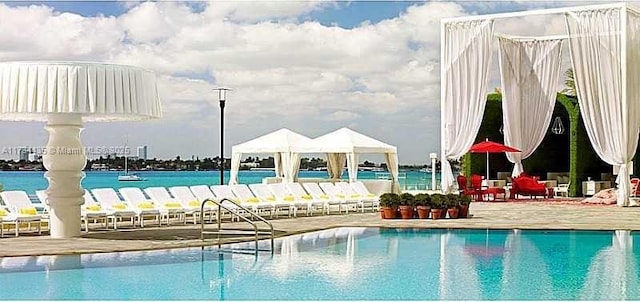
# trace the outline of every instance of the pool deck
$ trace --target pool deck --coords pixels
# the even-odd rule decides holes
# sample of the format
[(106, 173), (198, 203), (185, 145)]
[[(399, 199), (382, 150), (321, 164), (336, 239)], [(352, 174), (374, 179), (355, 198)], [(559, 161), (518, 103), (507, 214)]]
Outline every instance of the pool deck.
[[(570, 202), (554, 202), (522, 201), (519, 202), (471, 203), (470, 211), (473, 217), (466, 219), (416, 220), (381, 220), (379, 213), (363, 213), (323, 215), (309, 217), (287, 218), (271, 220), (277, 232), (276, 237), (337, 227), (357, 226), (374, 227), (497, 229), (559, 229), (582, 230), (640, 230), (640, 207), (625, 207), (575, 204)], [(201, 246), (199, 225), (190, 224), (170, 226), (112, 230), (108, 231), (92, 230), (78, 238), (66, 239), (52, 239), (45, 235), (25, 234), (18, 237), (8, 236), (0, 239), (0, 257), (13, 256), (28, 256), (129, 251)], [(222, 228), (236, 227), (247, 228), (247, 223), (227, 223)], [(238, 238), (225, 238), (221, 242), (236, 242)], [(207, 245), (218, 244), (214, 238), (206, 241)], [(215, 223), (206, 227), (215, 229)]]

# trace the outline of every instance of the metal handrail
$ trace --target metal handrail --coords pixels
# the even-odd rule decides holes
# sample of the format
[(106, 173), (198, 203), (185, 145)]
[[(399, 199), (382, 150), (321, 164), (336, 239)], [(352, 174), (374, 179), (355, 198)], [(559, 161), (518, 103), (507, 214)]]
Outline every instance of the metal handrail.
[(235, 215), (251, 225), (254, 229), (255, 235), (255, 250), (256, 254), (259, 252), (258, 243), (260, 230), (255, 222), (235, 212), (234, 209), (228, 207), (222, 204), (225, 200), (233, 204), (238, 208), (249, 214), (252, 218), (254, 217), (268, 225), (270, 229), (270, 238), (271, 248), (270, 248), (272, 255), (274, 252), (274, 229), (272, 224), (256, 213), (232, 200), (224, 198), (219, 201), (212, 199), (206, 199), (202, 202), (200, 207), (201, 233), (201, 240), (204, 241), (204, 234), (207, 233), (204, 229), (204, 209), (207, 202), (212, 202), (218, 206), (217, 221), (218, 227), (217, 231), (218, 237), (218, 247), (221, 247), (220, 235), (222, 230), (221, 225), (221, 213), (223, 208), (228, 211), (233, 215)]

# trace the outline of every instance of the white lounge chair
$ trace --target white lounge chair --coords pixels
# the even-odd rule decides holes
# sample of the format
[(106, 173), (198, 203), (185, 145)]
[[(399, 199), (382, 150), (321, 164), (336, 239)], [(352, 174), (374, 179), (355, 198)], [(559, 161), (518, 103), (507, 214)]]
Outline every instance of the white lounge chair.
[(41, 228), (43, 216), (37, 212), (35, 205), (31, 201), (26, 192), (22, 191), (5, 191), (0, 193), (0, 197), (5, 205), (4, 209), (0, 209), (0, 237), (4, 236), (4, 225), (6, 224), (15, 226), (15, 236), (19, 236), (21, 224), (26, 223), (30, 230), (33, 223), (35, 225), (39, 234), (41, 234)]
[[(235, 195), (242, 206), (249, 208), (256, 213), (260, 213), (268, 211), (271, 218), (275, 210), (274, 203), (262, 200), (253, 194), (249, 187), (245, 184), (237, 184), (228, 186), (231, 191)], [(216, 190), (221, 190), (224, 188), (216, 188)]]
[(360, 181), (356, 181), (351, 183), (350, 184), (354, 191), (363, 196), (363, 201), (372, 203), (372, 210), (377, 211), (379, 210), (379, 195), (374, 194), (370, 192), (364, 183)]
[(357, 201), (361, 208), (361, 210), (364, 214), (365, 204), (365, 203), (369, 203), (373, 208), (373, 202), (365, 196), (362, 195), (356, 192), (351, 186), (348, 182), (337, 182), (333, 184), (335, 185), (334, 186), (343, 192), (347, 199), (353, 200)]
[[(569, 188), (571, 183), (570, 180), (568, 183), (564, 184), (558, 184), (557, 187), (554, 187), (554, 195), (560, 197), (568, 197)], [(632, 183), (631, 190), (631, 197), (635, 197), (637, 187), (637, 183), (635, 187), (634, 187)]]
[(302, 184), (304, 188), (314, 199), (323, 200), (325, 201), (326, 213), (330, 215), (331, 206), (337, 206), (339, 213), (342, 205), (342, 201), (336, 197), (333, 197), (325, 193), (319, 185), (318, 183), (312, 182), (308, 182)]
[(193, 194), (197, 199), (200, 203), (207, 199), (216, 199), (216, 197), (208, 186), (204, 185), (198, 185), (194, 186), (190, 186), (189, 188)]
[[(174, 214), (179, 216), (184, 215), (184, 221), (186, 224), (186, 215), (192, 215), (194, 224), (196, 223), (196, 208), (187, 207), (183, 204), (181, 200), (177, 199), (170, 195), (168, 191), (163, 187), (149, 187), (144, 189), (144, 191), (154, 202), (154, 203), (163, 205), (167, 210), (169, 214)], [(199, 207), (197, 207), (197, 211), (199, 212)]]
[(164, 208), (159, 204), (154, 203), (157, 202), (146, 197), (141, 189), (136, 187), (126, 187), (118, 189), (118, 191), (125, 201), (131, 205), (137, 212), (142, 227), (144, 227), (144, 217), (154, 217), (158, 220), (158, 225), (161, 225), (161, 218), (164, 216), (167, 220), (167, 224), (169, 224), (169, 211)]
[[(190, 211), (194, 211), (194, 220), (194, 225), (196, 222), (196, 216), (199, 216), (200, 211), (202, 203), (206, 198), (201, 201), (197, 198), (189, 187), (185, 186), (177, 186), (173, 187), (169, 187), (169, 191), (176, 199), (180, 201), (185, 209), (185, 213), (188, 213)], [(212, 215), (215, 208), (215, 204), (209, 201), (208, 201), (204, 208), (205, 214), (208, 213), (210, 214), (210, 222), (212, 219)], [(211, 193), (206, 186), (204, 188)], [(213, 195), (209, 198), (213, 199)]]
[(96, 201), (100, 204), (100, 206), (108, 211), (110, 216), (113, 216), (113, 225), (114, 229), (117, 229), (117, 222), (125, 218), (130, 219), (133, 226), (135, 226), (135, 218), (139, 217), (140, 212), (127, 203), (123, 202), (117, 194), (115, 190), (111, 188), (98, 188), (96, 189), (92, 189), (91, 192)]
[[(211, 185), (211, 190), (215, 195), (218, 202), (222, 202), (224, 206), (232, 210), (237, 215), (244, 215), (245, 211), (233, 203), (240, 203), (244, 207), (252, 208), (250, 206), (243, 202), (242, 198), (235, 194), (230, 186), (226, 185)], [(228, 202), (225, 199), (229, 200), (233, 202)], [(237, 219), (240, 220), (239, 216)]]
[[(89, 228), (89, 221), (93, 220), (94, 222), (99, 221), (104, 221), (105, 228), (108, 229), (109, 223), (110, 218), (116, 219), (114, 217), (110, 216), (108, 212), (104, 209), (94, 200), (89, 191), (85, 189), (85, 192), (83, 196), (84, 200), (84, 203), (81, 207), (81, 217), (82, 223), (85, 228), (85, 232), (88, 232)], [(42, 204), (48, 204), (46, 200), (47, 199), (45, 190), (37, 190), (36, 195)]]
[(272, 204), (274, 208), (276, 216), (278, 215), (279, 210), (285, 210), (288, 212), (288, 216), (291, 217), (292, 213), (295, 212), (295, 205), (291, 202), (276, 198), (266, 184), (249, 184), (249, 187), (254, 194), (259, 199), (264, 202), (268, 202)]
[(293, 208), (294, 212), (292, 216), (297, 217), (297, 212), (302, 209), (304, 209), (308, 217), (311, 207), (310, 203), (310, 199), (303, 199), (302, 196), (297, 196), (291, 193), (288, 189), (285, 183), (274, 183), (272, 184), (267, 184), (267, 187), (270, 189), (277, 201), (282, 201), (292, 203), (294, 207)]
[(323, 214), (329, 205), (328, 200), (328, 196), (322, 200), (321, 195), (315, 196), (307, 192), (300, 183), (295, 182), (293, 183), (287, 183), (286, 186), (289, 192), (297, 198), (302, 200), (306, 200), (309, 204), (309, 210), (306, 212), (312, 216), (314, 208), (320, 208)]
[(358, 205), (362, 203), (358, 200), (353, 198), (354, 197), (349, 196), (333, 184), (334, 183), (327, 182), (322, 182), (318, 184), (326, 194), (330, 196), (334, 200), (340, 200), (341, 208), (344, 208), (346, 213), (349, 213), (349, 208), (353, 205)]

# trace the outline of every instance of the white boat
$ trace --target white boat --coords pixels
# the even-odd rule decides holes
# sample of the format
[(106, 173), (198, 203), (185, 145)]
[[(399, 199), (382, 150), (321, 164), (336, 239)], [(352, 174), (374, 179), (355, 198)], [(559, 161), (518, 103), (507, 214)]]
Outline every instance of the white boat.
[(142, 181), (147, 180), (134, 173), (129, 174), (128, 171), (128, 158), (126, 150), (126, 143), (124, 148), (125, 152), (124, 157), (124, 168), (125, 174), (123, 175), (119, 175), (118, 177), (118, 181)]
[(118, 181), (142, 181), (147, 180), (134, 173), (130, 174), (126, 173), (128, 174), (118, 176)]

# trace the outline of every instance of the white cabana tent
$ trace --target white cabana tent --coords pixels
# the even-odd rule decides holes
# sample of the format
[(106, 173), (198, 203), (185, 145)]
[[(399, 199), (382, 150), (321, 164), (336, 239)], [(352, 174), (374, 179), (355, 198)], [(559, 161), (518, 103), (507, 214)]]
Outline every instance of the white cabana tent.
[(386, 161), (392, 180), (392, 190), (397, 190), (398, 174), (398, 160), (396, 147), (382, 142), (347, 128), (342, 128), (337, 130), (313, 139), (313, 144), (297, 149), (301, 153), (327, 153), (327, 168), (330, 179), (340, 179), (346, 161), (349, 177), (351, 183), (357, 179), (358, 165), (358, 154), (385, 154)]
[(558, 81), (559, 47), (558, 40), (567, 40), (573, 69), (579, 106), (588, 136), (595, 151), (602, 160), (620, 169), (617, 180), (619, 206), (629, 206), (629, 187), (628, 172), (637, 147), (640, 123), (640, 12), (624, 3), (608, 4), (444, 19), (441, 23), (441, 111), (442, 191), (452, 191), (455, 183), (449, 160), (458, 159), (465, 154), (473, 143), (480, 127), (485, 106), (493, 47), (494, 23), (500, 19), (538, 15), (560, 14), (564, 16), (567, 36), (527, 37), (501, 37), (500, 52), (503, 99), (503, 119), (505, 142), (524, 151), (521, 155), (507, 156), (515, 164), (514, 175), (522, 170), (521, 161), (536, 149), (547, 128)]
[(283, 182), (292, 182), (296, 180), (300, 162), (300, 155), (296, 150), (312, 145), (312, 140), (305, 136), (297, 133), (285, 128), (281, 129), (246, 142), (232, 147), (231, 167), (229, 184), (238, 184), (238, 173), (241, 159), (243, 154), (261, 154), (266, 153), (273, 154), (275, 163), (275, 172), (277, 177), (282, 177)]

